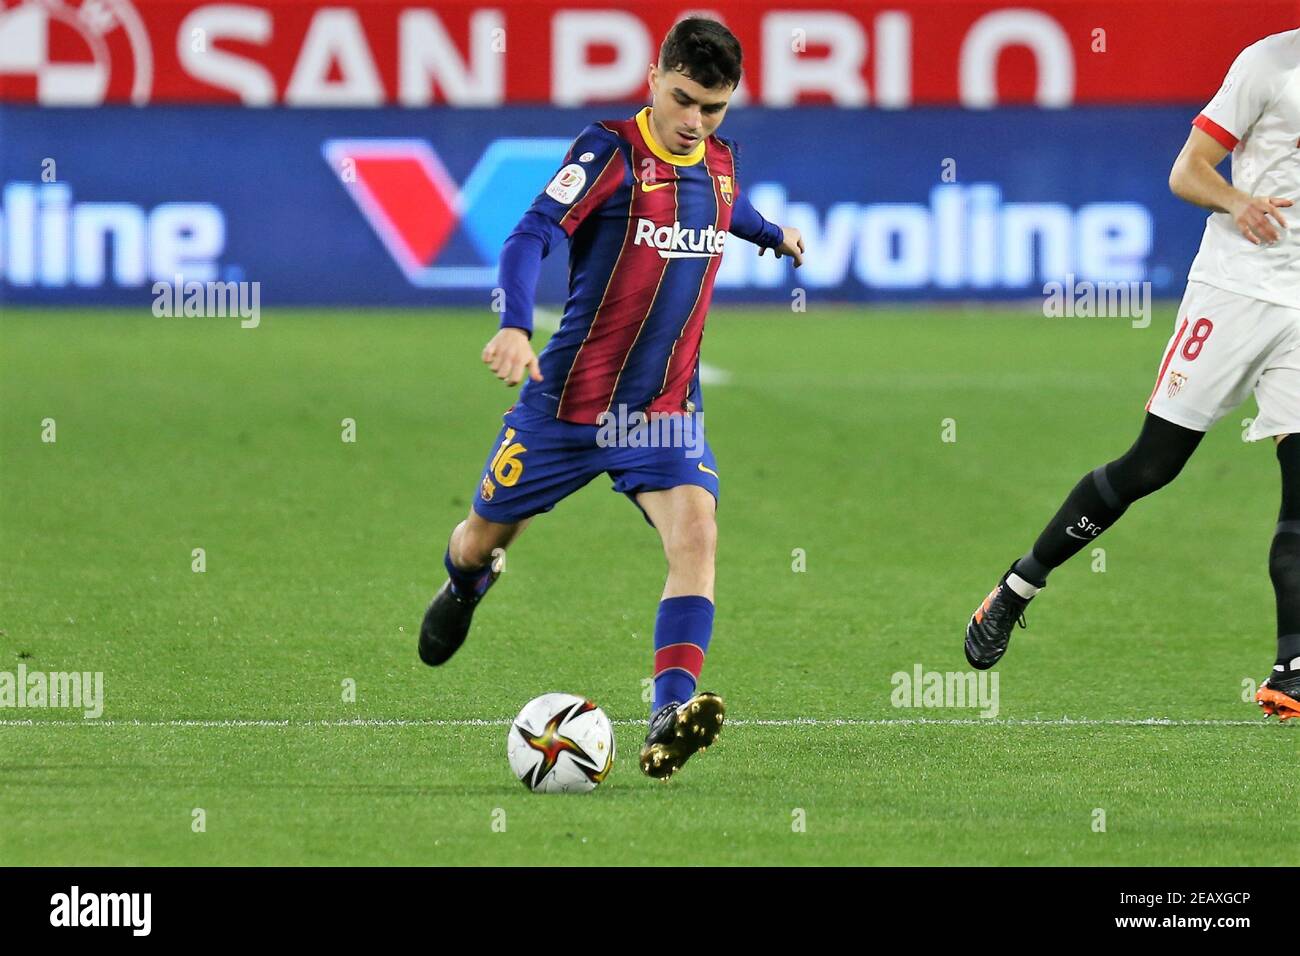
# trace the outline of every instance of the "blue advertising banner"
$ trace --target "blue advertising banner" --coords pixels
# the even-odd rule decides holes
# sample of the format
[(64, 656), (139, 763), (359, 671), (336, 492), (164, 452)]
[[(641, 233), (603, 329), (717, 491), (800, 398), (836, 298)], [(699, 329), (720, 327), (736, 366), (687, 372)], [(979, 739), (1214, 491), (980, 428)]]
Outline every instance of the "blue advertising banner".
[[(491, 305), (500, 243), (556, 170), (573, 138), (592, 120), (630, 116), (638, 107), (385, 110), (248, 110), (222, 107), (65, 109), (0, 106), (0, 300), (18, 304), (147, 304), (155, 281), (259, 281), (263, 305)], [(1173, 198), (1166, 185), (1170, 166), (1187, 133), (1195, 107), (869, 111), (822, 108), (791, 110), (736, 108), (720, 131), (739, 142), (739, 186), (768, 219), (803, 231), (808, 255), (800, 271), (739, 241), (727, 246), (714, 301), (788, 303), (796, 286), (812, 300), (862, 302), (1041, 298), (1046, 283), (1068, 278), (1101, 282), (1150, 281), (1154, 296), (1178, 297), (1199, 241), (1206, 213)], [(567, 256), (559, 249), (545, 263), (538, 300), (561, 304), (566, 290)]]

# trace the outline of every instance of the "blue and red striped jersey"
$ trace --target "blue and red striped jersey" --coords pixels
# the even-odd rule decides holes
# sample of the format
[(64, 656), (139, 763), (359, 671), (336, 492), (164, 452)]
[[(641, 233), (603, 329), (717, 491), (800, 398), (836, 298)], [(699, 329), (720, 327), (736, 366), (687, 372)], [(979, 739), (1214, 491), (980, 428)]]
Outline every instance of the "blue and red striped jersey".
[[(526, 381), (519, 401), (569, 422), (597, 425), (600, 414), (624, 404), (629, 411), (677, 413), (701, 410), (698, 369), (705, 319), (739, 194), (735, 143), (714, 134), (685, 156), (673, 155), (651, 138), (648, 106), (631, 119), (593, 123), (574, 141), (561, 168), (528, 210), (554, 222), (569, 238), (569, 293), (559, 328), (538, 358), (543, 382)], [(753, 214), (747, 201), (744, 210), (762, 225), (744, 238), (778, 244), (780, 230)]]

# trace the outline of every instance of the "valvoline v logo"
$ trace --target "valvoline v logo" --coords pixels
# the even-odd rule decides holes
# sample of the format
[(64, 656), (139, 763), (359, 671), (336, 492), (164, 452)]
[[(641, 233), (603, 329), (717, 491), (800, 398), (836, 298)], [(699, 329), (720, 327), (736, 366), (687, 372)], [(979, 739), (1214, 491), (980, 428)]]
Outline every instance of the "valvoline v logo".
[[(432, 146), (422, 139), (333, 139), (323, 143), (322, 154), (412, 285), (430, 288), (490, 288), (497, 283), (497, 264), (501, 247), (512, 229), (563, 160), (571, 144), (569, 140), (507, 138), (491, 142), (463, 185), (458, 187)], [(456, 263), (445, 262), (447, 246), (458, 233), (466, 238), (472, 261)]]

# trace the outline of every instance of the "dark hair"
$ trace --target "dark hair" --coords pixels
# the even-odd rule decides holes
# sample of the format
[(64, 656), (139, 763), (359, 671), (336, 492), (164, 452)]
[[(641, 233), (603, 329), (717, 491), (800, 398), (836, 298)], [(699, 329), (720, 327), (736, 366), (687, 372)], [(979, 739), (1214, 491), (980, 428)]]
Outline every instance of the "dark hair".
[(675, 24), (666, 37), (661, 47), (658, 66), (664, 70), (677, 70), (705, 88), (713, 89), (723, 86), (737, 87), (741, 77), (742, 55), (740, 43), (727, 27), (715, 20), (698, 17), (688, 17)]

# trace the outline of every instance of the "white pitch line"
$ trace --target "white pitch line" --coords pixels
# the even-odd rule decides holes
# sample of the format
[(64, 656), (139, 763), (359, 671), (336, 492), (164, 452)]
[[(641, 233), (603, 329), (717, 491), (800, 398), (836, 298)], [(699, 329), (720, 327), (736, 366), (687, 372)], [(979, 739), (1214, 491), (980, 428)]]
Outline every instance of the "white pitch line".
[[(699, 365), (701, 383), (708, 385), (726, 385), (732, 380), (729, 372), (701, 361)], [(559, 328), (560, 315), (547, 309), (535, 308), (534, 315), (534, 325), (549, 332), (554, 332)]]
[[(938, 726), (1053, 727), (1198, 727), (1265, 726), (1269, 723), (1262, 718), (1251, 720), (1145, 718), (1137, 719), (1076, 719), (1064, 717), (1052, 719), (1030, 718), (985, 719), (981, 718), (896, 718), (892, 719), (822, 718), (728, 720), (726, 727), (889, 727)], [(26, 720), (0, 719), (0, 727), (82, 727), (86, 726), (152, 728), (264, 728), (279, 729), (417, 727), (506, 727), (512, 722), (505, 718), (434, 719), (354, 718), (343, 720), (235, 719), (123, 720), (83, 719)], [(611, 721), (614, 725), (643, 726), (647, 721), (640, 719), (618, 719)]]

